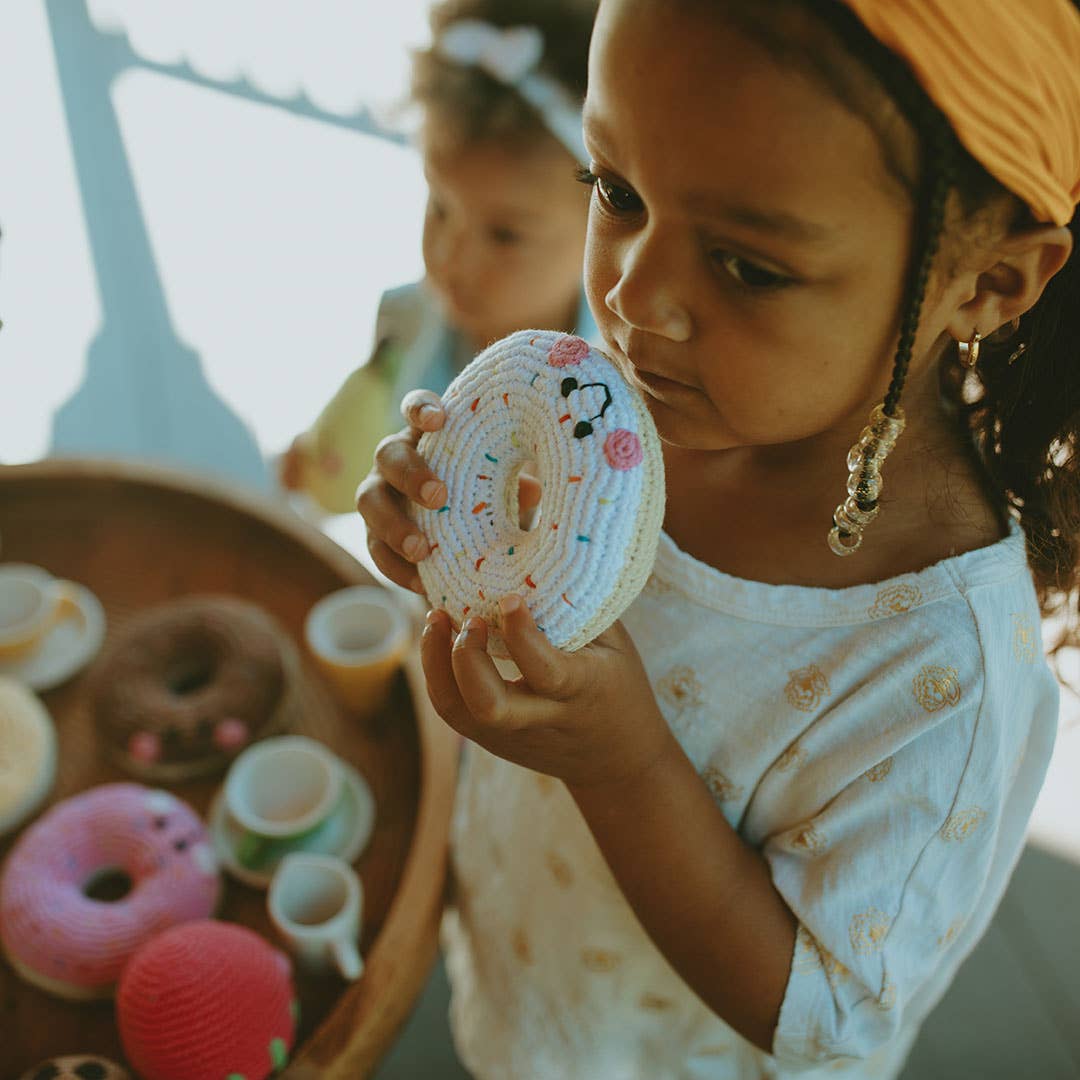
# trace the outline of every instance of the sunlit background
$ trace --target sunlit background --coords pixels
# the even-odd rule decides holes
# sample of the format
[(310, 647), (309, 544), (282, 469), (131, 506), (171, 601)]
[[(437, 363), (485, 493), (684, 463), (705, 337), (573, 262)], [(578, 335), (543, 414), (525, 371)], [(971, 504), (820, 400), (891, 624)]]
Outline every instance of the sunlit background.
[[(271, 490), (267, 461), (312, 419), (345, 375), (366, 358), (378, 296), (384, 289), (419, 277), (423, 181), (417, 157), (392, 122), (391, 108), (404, 94), (409, 48), (426, 40), (426, 0), (190, 0), (180, 5), (140, 0), (3, 0), (0, 11), (0, 309), (0, 462), (17, 464), (57, 452), (125, 453), (220, 471), (245, 484)], [(1068, 698), (1058, 751), (1031, 829), (1035, 840), (1080, 862), (1080, 709)], [(331, 534), (356, 551), (357, 519), (327, 523)]]
[[(404, 93), (408, 46), (426, 40), (426, 5), (420, 0), (190, 1), (181, 5), (148, 4), (141, 0), (6, 0), (0, 7), (0, 184), (0, 315), (6, 324), (0, 338), (0, 462), (20, 462), (44, 456), (52, 445), (53, 415), (87, 379), (87, 352), (95, 337), (106, 336), (131, 393), (144, 409), (170, 410), (153, 396), (169, 394), (170, 380), (154, 354), (161, 326), (147, 309), (158, 292), (178, 345), (195, 351), (212, 389), (249, 430), (263, 453), (275, 452), (309, 421), (347, 372), (365, 358), (379, 292), (420, 275), (419, 232), (424, 184), (415, 154), (407, 146), (345, 126), (364, 106), (382, 111)], [(148, 285), (133, 232), (147, 238), (161, 288)], [(101, 115), (114, 113), (124, 161), (115, 153)], [(103, 236), (95, 250), (87, 220), (94, 214)], [(116, 178), (129, 169), (135, 206)], [(195, 417), (167, 416), (173, 426), (200, 420)], [(125, 412), (116, 419), (121, 428), (134, 420)]]

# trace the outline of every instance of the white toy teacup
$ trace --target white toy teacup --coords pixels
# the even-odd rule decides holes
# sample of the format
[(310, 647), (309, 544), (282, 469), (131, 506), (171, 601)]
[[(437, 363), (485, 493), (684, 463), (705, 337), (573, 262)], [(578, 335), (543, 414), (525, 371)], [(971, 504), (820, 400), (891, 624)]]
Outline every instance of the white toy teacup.
[(345, 980), (353, 981), (363, 972), (363, 962), (358, 949), (362, 911), (362, 887), (356, 873), (349, 864), (336, 857), (307, 853), (294, 853), (285, 857), (276, 869), (268, 894), (268, 913), (283, 941), (302, 967), (315, 973), (336, 969)]
[(27, 655), (40, 645), (57, 622), (69, 618), (80, 618), (82, 613), (77, 600), (73, 583), (57, 579), (42, 568), (26, 564), (0, 564), (0, 660), (12, 660)]
[(235, 854), (242, 865), (251, 866), (265, 857), (271, 848), (285, 849), (308, 836), (323, 825), (338, 807), (343, 791), (342, 769), (338, 758), (323, 744), (304, 736), (280, 736), (255, 743), (238, 756), (231, 767), (225, 781), (224, 794), (227, 810), (243, 834)]

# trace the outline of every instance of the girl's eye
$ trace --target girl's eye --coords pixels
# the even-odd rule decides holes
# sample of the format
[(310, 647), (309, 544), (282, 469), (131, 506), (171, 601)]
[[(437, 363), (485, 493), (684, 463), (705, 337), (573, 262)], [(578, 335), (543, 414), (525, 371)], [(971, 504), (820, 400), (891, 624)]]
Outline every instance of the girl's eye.
[(642, 208), (642, 204), (638, 196), (628, 189), (620, 186), (598, 176), (591, 171), (582, 169), (578, 173), (578, 180), (588, 185), (595, 187), (601, 200), (612, 212), (620, 214), (631, 214), (639, 212)]
[(751, 289), (761, 290), (780, 287), (791, 284), (793, 279), (765, 268), (731, 253), (717, 252), (712, 256), (723, 268), (723, 269), (741, 284)]

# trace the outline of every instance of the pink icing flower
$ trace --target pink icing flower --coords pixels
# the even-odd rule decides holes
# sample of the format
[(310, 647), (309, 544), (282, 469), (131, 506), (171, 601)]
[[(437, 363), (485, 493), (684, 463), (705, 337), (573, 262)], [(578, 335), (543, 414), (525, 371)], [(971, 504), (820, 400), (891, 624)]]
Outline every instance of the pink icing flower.
[(612, 468), (621, 471), (632, 469), (641, 463), (643, 459), (643, 453), (639, 438), (635, 433), (625, 429), (617, 429), (607, 436), (603, 448), (606, 459)]
[(549, 365), (558, 368), (579, 364), (588, 355), (589, 347), (583, 339), (572, 336), (561, 336), (552, 346), (549, 351), (548, 358)]
[(216, 724), (213, 734), (213, 742), (219, 748), (226, 751), (235, 749), (245, 744), (249, 738), (249, 732), (247, 724), (237, 718), (224, 718)]
[(161, 756), (161, 739), (156, 733), (145, 731), (139, 731), (133, 733), (129, 738), (127, 748), (129, 755), (137, 761), (150, 764), (158, 761)]

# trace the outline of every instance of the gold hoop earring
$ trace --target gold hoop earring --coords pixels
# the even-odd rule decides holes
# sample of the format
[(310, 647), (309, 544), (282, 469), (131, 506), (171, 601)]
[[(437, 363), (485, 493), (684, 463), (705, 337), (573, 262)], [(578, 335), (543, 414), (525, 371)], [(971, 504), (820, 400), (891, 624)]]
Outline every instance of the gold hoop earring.
[(959, 358), (963, 365), (970, 370), (975, 368), (978, 360), (980, 349), (981, 336), (974, 327), (972, 339), (968, 342), (958, 342)]

